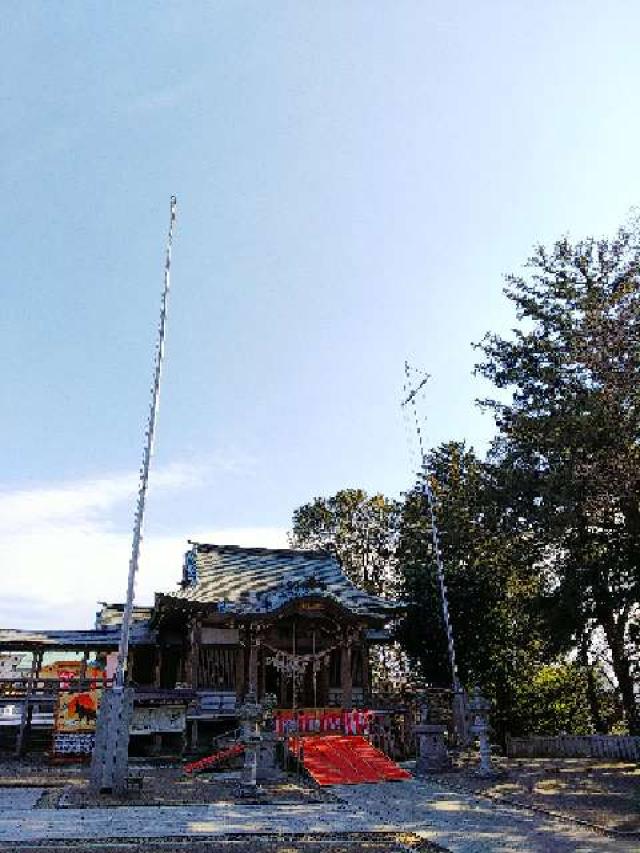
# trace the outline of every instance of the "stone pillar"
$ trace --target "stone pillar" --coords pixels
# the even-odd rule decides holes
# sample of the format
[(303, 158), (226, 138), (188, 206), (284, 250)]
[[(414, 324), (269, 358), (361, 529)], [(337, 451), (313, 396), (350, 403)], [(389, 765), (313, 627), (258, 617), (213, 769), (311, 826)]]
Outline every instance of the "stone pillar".
[(258, 747), (257, 743), (250, 742), (245, 745), (245, 755), (242, 776), (242, 784), (251, 788), (257, 786), (257, 755)]
[(257, 783), (258, 753), (261, 737), (259, 723), (262, 711), (261, 706), (251, 698), (240, 707), (241, 728), (242, 732), (241, 736), (245, 746), (245, 757), (242, 778), (242, 784), (248, 787), (255, 787)]
[(416, 772), (420, 774), (444, 770), (450, 768), (450, 761), (445, 742), (445, 726), (420, 723), (414, 729), (418, 743), (418, 755), (416, 765)]
[(280, 774), (276, 759), (276, 735), (272, 732), (262, 732), (260, 744), (257, 749), (257, 761), (256, 776), (257, 782), (267, 781), (278, 777)]
[(453, 693), (452, 703), (454, 730), (458, 746), (467, 747), (471, 744), (471, 738), (469, 729), (468, 710), (468, 703), (465, 689), (461, 688)]
[(346, 710), (352, 710), (352, 683), (351, 660), (351, 649), (349, 643), (343, 642), (341, 649), (341, 678), (342, 700), (342, 707)]

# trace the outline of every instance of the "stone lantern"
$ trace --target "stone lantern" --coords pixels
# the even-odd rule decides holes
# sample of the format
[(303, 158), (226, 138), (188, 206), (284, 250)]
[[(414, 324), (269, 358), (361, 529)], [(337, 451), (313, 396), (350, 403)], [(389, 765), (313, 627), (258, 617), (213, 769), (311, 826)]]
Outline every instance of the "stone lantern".
[(248, 694), (246, 700), (240, 708), (241, 730), (241, 737), (245, 745), (245, 758), (242, 781), (243, 785), (250, 788), (256, 786), (258, 782), (272, 778), (278, 774), (275, 758), (275, 732), (266, 730), (263, 724), (265, 713), (269, 713), (269, 709), (256, 701), (254, 694)]
[(489, 723), (488, 719), (491, 706), (491, 702), (483, 697), (479, 687), (476, 686), (469, 704), (469, 708), (473, 716), (473, 722), (470, 728), (471, 734), (478, 737), (479, 742), (480, 762), (477, 773), (481, 776), (490, 776), (494, 774), (492, 765), (490, 739), (489, 738)]
[(243, 786), (256, 787), (257, 781), (258, 753), (261, 737), (259, 722), (262, 715), (262, 707), (256, 700), (255, 696), (250, 693), (239, 709), (239, 714), (241, 722), (241, 737), (245, 745), (245, 756), (242, 779)]

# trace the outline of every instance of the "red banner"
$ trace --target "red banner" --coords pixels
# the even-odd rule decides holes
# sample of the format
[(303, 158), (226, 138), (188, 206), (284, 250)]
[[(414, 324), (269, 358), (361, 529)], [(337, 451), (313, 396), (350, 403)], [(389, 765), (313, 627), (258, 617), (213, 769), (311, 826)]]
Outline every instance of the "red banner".
[(322, 709), (282, 710), (274, 712), (275, 731), (279, 735), (285, 735), (299, 733), (309, 734), (320, 733), (340, 733), (358, 735), (365, 735), (369, 734), (372, 712), (365, 709), (355, 709), (351, 711), (345, 711), (339, 708), (326, 708)]

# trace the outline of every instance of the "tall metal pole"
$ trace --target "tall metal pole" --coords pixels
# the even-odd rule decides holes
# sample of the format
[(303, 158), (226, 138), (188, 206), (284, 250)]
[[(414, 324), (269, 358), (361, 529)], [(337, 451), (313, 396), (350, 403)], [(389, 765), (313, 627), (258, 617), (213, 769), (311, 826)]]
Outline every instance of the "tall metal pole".
[(142, 532), (150, 465), (157, 419), (162, 364), (164, 355), (164, 349), (170, 277), (173, 231), (176, 218), (177, 199), (172, 195), (170, 203), (170, 222), (167, 241), (164, 271), (164, 285), (162, 294), (158, 338), (155, 354), (155, 362), (150, 405), (139, 481), (138, 496), (134, 522), (131, 556), (129, 564), (127, 594), (122, 623), (115, 677), (116, 689), (124, 686), (129, 643), (130, 628), (132, 617), (136, 576), (138, 569)]
[(412, 391), (410, 387), (410, 370), (408, 362), (405, 362), (405, 373), (406, 377), (405, 392), (407, 396), (402, 402), (403, 407), (411, 404), (414, 416), (420, 451), (422, 470), (422, 483), (420, 487), (423, 494), (426, 498), (430, 516), (432, 542), (436, 565), (436, 576), (440, 594), (443, 617), (447, 638), (448, 654), (451, 671), (453, 689), (457, 694), (460, 690), (460, 683), (457, 668), (453, 630), (450, 617), (448, 603), (448, 593), (444, 573), (444, 562), (440, 545), (440, 537), (437, 523), (435, 499), (431, 485), (426, 455), (423, 444), (422, 435), (418, 418), (416, 404), (416, 398), (418, 393), (430, 378), (428, 373)]
[(441, 549), (435, 509), (435, 500), (430, 482), (430, 475), (426, 463), (423, 461), (423, 479), (422, 490), (427, 499), (430, 514), (432, 542), (436, 564), (436, 575), (440, 594), (443, 616), (447, 638), (448, 653), (452, 677), (452, 685), (455, 692), (460, 691), (460, 685), (457, 667), (453, 630), (450, 617), (448, 603), (448, 592), (444, 575), (444, 563)]

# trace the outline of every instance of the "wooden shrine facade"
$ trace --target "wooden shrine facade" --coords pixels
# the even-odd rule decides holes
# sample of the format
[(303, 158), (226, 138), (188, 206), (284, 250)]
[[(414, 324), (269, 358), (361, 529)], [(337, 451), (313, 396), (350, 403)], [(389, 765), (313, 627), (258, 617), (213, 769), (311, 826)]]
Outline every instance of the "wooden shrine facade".
[(250, 694), (260, 701), (266, 697), (282, 708), (339, 705), (346, 708), (366, 703), (370, 694), (369, 644), (386, 640), (385, 625), (400, 611), (397, 604), (363, 593), (346, 578), (334, 555), (323, 552), (259, 549), (194, 544), (186, 556), (181, 584), (177, 593), (157, 595), (150, 623), (156, 641), (151, 647), (133, 646), (129, 674), (133, 684), (151, 684), (160, 689), (188, 689), (222, 696), (227, 705), (242, 703)]
[[(333, 602), (310, 596), (293, 602), (270, 614), (257, 617), (215, 613), (198, 606), (176, 611), (172, 605), (164, 611), (153, 656), (155, 686), (165, 689), (179, 688), (233, 694), (238, 704), (251, 694), (261, 701), (268, 695), (280, 707), (318, 706), (363, 704), (369, 693), (369, 646), (367, 621), (358, 619)], [(136, 684), (149, 683), (151, 658), (146, 656), (144, 667), (141, 658), (145, 650), (135, 647), (132, 653), (132, 681)]]

